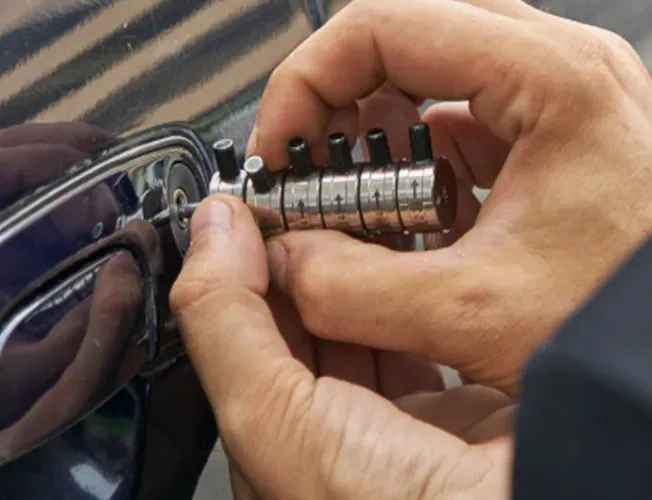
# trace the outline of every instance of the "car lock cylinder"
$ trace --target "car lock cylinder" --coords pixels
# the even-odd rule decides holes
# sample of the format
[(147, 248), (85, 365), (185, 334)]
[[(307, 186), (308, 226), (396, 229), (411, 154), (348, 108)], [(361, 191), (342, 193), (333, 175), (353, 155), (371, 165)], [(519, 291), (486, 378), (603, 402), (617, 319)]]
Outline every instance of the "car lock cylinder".
[[(444, 232), (451, 228), (455, 219), (457, 202), (456, 179), (449, 162), (443, 158), (435, 158), (432, 151), (429, 127), (424, 122), (410, 126), (409, 133), (411, 158), (394, 161), (385, 131), (378, 128), (369, 130), (365, 136), (369, 161), (354, 163), (349, 142), (344, 134), (336, 133), (328, 137), (329, 165), (319, 166), (315, 164), (306, 141), (300, 138), (292, 139), (287, 146), (291, 166), (278, 173), (272, 173), (260, 156), (251, 156), (239, 167), (233, 142), (227, 138), (213, 144), (218, 170), (210, 182), (210, 194), (228, 194), (240, 197), (251, 209), (264, 237), (295, 230), (332, 229), (367, 237), (385, 233), (421, 233)], [(196, 208), (195, 204), (178, 209), (178, 217), (189, 217)]]

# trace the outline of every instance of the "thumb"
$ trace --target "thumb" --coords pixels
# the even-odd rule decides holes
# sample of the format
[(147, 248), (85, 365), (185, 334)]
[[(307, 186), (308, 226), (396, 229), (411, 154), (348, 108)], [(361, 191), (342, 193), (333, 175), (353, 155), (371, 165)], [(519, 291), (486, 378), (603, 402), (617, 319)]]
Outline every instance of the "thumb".
[[(270, 358), (290, 358), (290, 352), (277, 330), (273, 317), (263, 297), (267, 293), (269, 278), (264, 244), (251, 212), (242, 202), (234, 197), (220, 195), (206, 198), (196, 210), (191, 220), (192, 242), (181, 271), (170, 293), (170, 305), (179, 323), (181, 333), (188, 353), (196, 368), (214, 408), (218, 412), (233, 398), (238, 398), (242, 391), (241, 385), (253, 377), (246, 375), (247, 369), (256, 370)], [(232, 378), (231, 373), (239, 373), (242, 377)], [(251, 363), (243, 364), (241, 359), (246, 359)], [(251, 330), (257, 334), (244, 335)]]
[(183, 279), (177, 281), (174, 296), (182, 299), (181, 306), (221, 289), (221, 284), (230, 286), (236, 282), (239, 287), (248, 289), (258, 295), (264, 295), (267, 290), (269, 277), (265, 252), (265, 247), (251, 212), (242, 202), (234, 197), (221, 195), (210, 197), (203, 201), (194, 214), (191, 220), (192, 242), (186, 255), (182, 272)]

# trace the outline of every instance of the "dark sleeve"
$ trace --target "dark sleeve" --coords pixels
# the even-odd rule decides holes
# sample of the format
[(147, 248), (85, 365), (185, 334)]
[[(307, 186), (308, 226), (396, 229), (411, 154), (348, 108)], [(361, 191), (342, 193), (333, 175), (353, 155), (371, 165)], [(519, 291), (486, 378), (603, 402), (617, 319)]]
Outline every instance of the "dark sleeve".
[(525, 370), (521, 401), (516, 426), (516, 446), (514, 462), (513, 500), (652, 500), (652, 240), (645, 243), (588, 303), (576, 313), (550, 342), (533, 355)]

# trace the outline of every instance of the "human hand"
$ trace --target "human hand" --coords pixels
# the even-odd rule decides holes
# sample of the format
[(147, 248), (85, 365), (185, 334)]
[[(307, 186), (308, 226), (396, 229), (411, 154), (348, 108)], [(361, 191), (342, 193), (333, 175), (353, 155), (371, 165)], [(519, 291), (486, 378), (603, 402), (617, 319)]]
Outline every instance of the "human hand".
[[(53, 181), (73, 165), (86, 159), (112, 143), (115, 138), (100, 128), (79, 122), (59, 122), (55, 123), (25, 123), (0, 130), (0, 210), (4, 210), (25, 196)], [(39, 227), (38, 238), (24, 238), (17, 245), (0, 245), (0, 272), (3, 278), (3, 286), (0, 292), (0, 304), (4, 305), (16, 293), (41, 269), (46, 270), (67, 251), (73, 251), (99, 221), (108, 227), (115, 216), (117, 209), (115, 198), (109, 186), (102, 183), (95, 188), (76, 195), (58, 207), (56, 211), (36, 222)], [(40, 255), (36, 262), (33, 255)]]
[(510, 399), (498, 391), (478, 386), (463, 386), (444, 392), (440, 374), (431, 363), (402, 354), (374, 350), (356, 345), (326, 341), (310, 336), (289, 299), (270, 285), (265, 249), (251, 212), (236, 198), (215, 197), (203, 202), (191, 220), (192, 244), (170, 300), (188, 351), (216, 415), (222, 441), (229, 457), (233, 491), (236, 499), (272, 498), (287, 499), (343, 498), (367, 499), (473, 498), (508, 500), (512, 443), (508, 436), (512, 407)]
[(5, 208), (33, 190), (52, 181), (67, 169), (107, 146), (113, 141), (113, 137), (101, 128), (80, 122), (58, 122), (54, 123), (27, 123), (0, 129), (0, 176), (3, 182), (0, 186), (0, 208)]
[[(261, 155), (273, 170), (287, 164), (285, 146), (292, 137), (303, 136), (323, 162), (326, 135), (343, 130), (351, 142), (369, 126), (369, 109), (375, 109), (373, 125), (386, 127), (395, 156), (403, 156), (408, 126), (421, 99), (469, 102), (434, 104), (423, 117), (430, 126), (435, 153), (449, 158), (460, 180), (459, 222), (446, 248), (420, 253), (397, 253), (329, 231), (287, 234), (269, 243), (274, 281), (292, 298), (309, 330), (323, 339), (352, 342), (379, 348), (421, 355), (459, 370), (465, 378), (517, 395), (521, 367), (529, 354), (569, 316), (648, 234), (652, 225), (650, 194), (652, 187), (652, 83), (633, 48), (613, 33), (550, 15), (517, 0), (405, 0), (359, 0), (351, 3), (289, 56), (273, 73), (260, 105), (256, 129), (250, 141), (250, 152)], [(482, 208), (469, 194), (471, 185), (492, 189)], [(385, 118), (377, 110), (387, 109)]]
[[(70, 167), (110, 144), (112, 137), (100, 128), (78, 122), (60, 122), (56, 123), (28, 123), (0, 129), (0, 210), (5, 209), (26, 195), (54, 180)], [(24, 332), (18, 326), (0, 349), (0, 399), (7, 401), (0, 410), (0, 430), (22, 416), (75, 358), (84, 334), (83, 328), (88, 319), (88, 303), (83, 303), (64, 317), (44, 339), (33, 338), (33, 325)], [(19, 248), (4, 245), (0, 247), (0, 272), (3, 278), (3, 288), (0, 292), (0, 303), (10, 300), (12, 289), (20, 290), (26, 283), (26, 274), (34, 273), (34, 254), (39, 254), (39, 264), (45, 265), (50, 257), (48, 244), (59, 246), (70, 240), (77, 244), (79, 235), (66, 226), (59, 226), (46, 221), (37, 241), (27, 238)], [(91, 204), (86, 197), (79, 197), (63, 208), (72, 211), (87, 211), (89, 224), (95, 224), (99, 214), (92, 209), (110, 204), (105, 192), (97, 190)]]
[[(7, 393), (24, 389), (26, 394), (19, 394), (14, 405), (2, 409), (3, 424), (0, 428), (0, 463), (12, 459), (73, 424), (125, 384), (124, 378), (119, 380), (119, 369), (129, 363), (141, 365), (145, 362), (146, 351), (142, 349), (140, 359), (134, 360), (134, 353), (127, 350), (143, 305), (139, 268), (126, 251), (112, 256), (99, 271), (92, 296), (78, 304), (62, 317), (44, 340), (31, 344), (23, 343), (20, 349), (2, 350), (0, 368), (4, 369), (0, 391)], [(35, 369), (34, 363), (52, 377), (44, 379)], [(69, 362), (63, 366), (57, 357), (62, 357)], [(23, 361), (22, 370), (15, 364)]]

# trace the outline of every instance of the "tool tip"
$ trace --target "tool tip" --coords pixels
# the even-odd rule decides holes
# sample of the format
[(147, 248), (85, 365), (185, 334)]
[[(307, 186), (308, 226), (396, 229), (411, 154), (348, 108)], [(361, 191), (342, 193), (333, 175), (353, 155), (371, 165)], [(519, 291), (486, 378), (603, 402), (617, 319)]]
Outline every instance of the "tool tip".
[(190, 203), (179, 206), (174, 206), (174, 210), (176, 214), (179, 219), (187, 219), (191, 218), (194, 213), (199, 205), (199, 203)]

